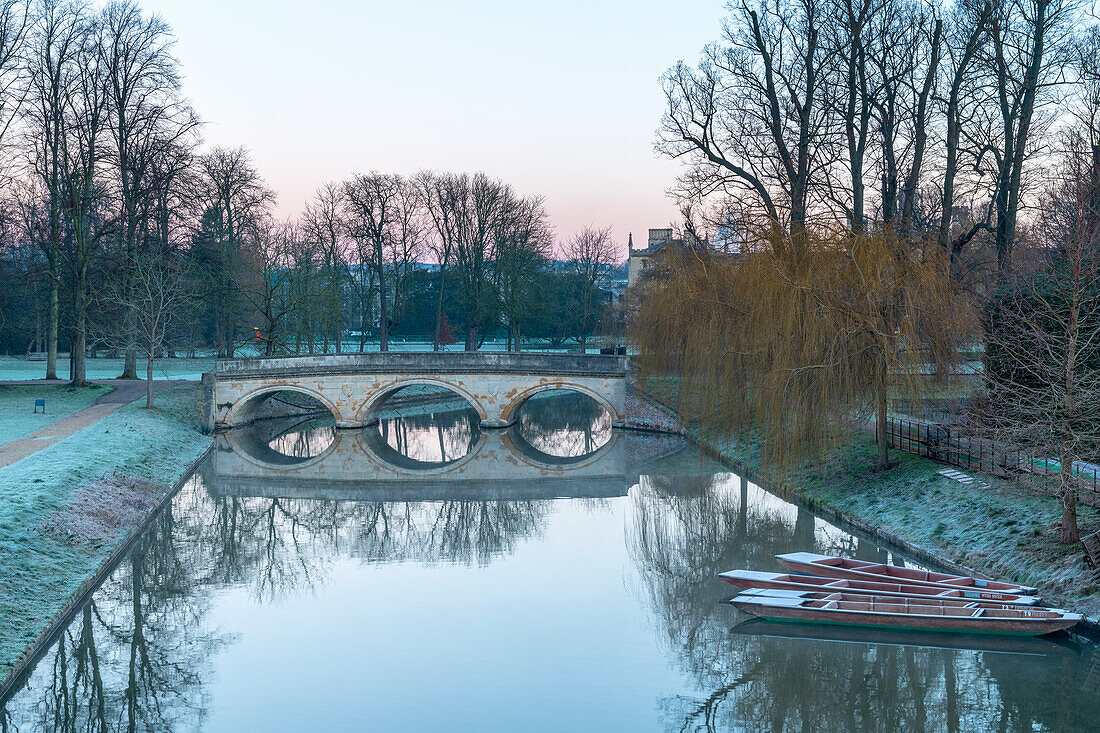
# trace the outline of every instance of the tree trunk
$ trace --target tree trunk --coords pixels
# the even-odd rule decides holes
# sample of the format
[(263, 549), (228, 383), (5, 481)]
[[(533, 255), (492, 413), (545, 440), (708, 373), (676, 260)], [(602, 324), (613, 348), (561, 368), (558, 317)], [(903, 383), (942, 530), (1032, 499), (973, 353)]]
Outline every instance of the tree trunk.
[(472, 324), (468, 324), (466, 329), (465, 338), (465, 351), (470, 352), (478, 351), (478, 328)]
[(74, 332), (70, 358), (71, 370), (71, 386), (78, 387), (87, 386), (86, 369), (87, 306), (84, 280), (83, 276), (79, 276), (74, 289)]
[(154, 345), (150, 343), (150, 348), (147, 361), (146, 374), (146, 379), (147, 383), (146, 390), (146, 409), (154, 409), (154, 382), (153, 378), (154, 370)]
[(47, 346), (46, 379), (57, 380), (59, 305), (59, 284), (56, 276), (55, 267), (51, 264), (49, 300), (49, 310), (47, 330)]
[(380, 352), (388, 352), (389, 348), (389, 312), (384, 282), (380, 273), (379, 278), (379, 310)]
[(1059, 472), (1060, 484), (1060, 496), (1062, 504), (1061, 543), (1072, 544), (1079, 541), (1079, 531), (1077, 521), (1077, 494), (1076, 481), (1073, 475), (1074, 461), (1072, 454), (1068, 451), (1063, 451), (1060, 457), (1060, 468)]
[(433, 337), (433, 350), (438, 351), (442, 349), (441, 338), (441, 332), (443, 313), (444, 286), (445, 282), (444, 273), (444, 266), (441, 264), (439, 282), (439, 290), (437, 302), (435, 327)]
[(136, 346), (131, 344), (126, 348), (124, 359), (124, 367), (119, 379), (137, 379), (137, 350)]

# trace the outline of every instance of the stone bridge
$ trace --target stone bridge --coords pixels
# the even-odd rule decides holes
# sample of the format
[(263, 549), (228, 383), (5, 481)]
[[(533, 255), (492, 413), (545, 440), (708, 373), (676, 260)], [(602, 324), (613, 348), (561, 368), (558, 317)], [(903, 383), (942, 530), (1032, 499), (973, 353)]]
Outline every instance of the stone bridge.
[(478, 352), (370, 352), (364, 353), (227, 360), (216, 361), (214, 370), (203, 375), (204, 402), (203, 423), (208, 432), (252, 423), (267, 399), (278, 392), (294, 392), (309, 395), (330, 410), (338, 428), (357, 428), (374, 424), (386, 399), (403, 388), (414, 385), (430, 385), (448, 389), (467, 401), (479, 416), (483, 428), (502, 428), (513, 424), (517, 410), (529, 397), (547, 390), (567, 389), (587, 395), (606, 408), (617, 426), (625, 420), (626, 358), (621, 356), (540, 353)]

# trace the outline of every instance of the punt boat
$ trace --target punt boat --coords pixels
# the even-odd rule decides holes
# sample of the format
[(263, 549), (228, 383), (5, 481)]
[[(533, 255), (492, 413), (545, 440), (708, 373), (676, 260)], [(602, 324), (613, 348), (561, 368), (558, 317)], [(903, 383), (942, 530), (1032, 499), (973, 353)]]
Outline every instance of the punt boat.
[(734, 626), (730, 632), (740, 635), (782, 639), (800, 639), (827, 643), (864, 645), (873, 644), (903, 647), (914, 647), (1034, 656), (1076, 658), (1081, 655), (1081, 648), (1066, 633), (1038, 636), (1009, 636), (903, 629), (894, 629), (806, 623), (772, 622), (758, 617), (752, 617)]
[(745, 570), (734, 570), (719, 574), (721, 579), (739, 588), (746, 589), (756, 588), (804, 591), (826, 591), (853, 594), (898, 597), (921, 597), (965, 599), (978, 600), (984, 603), (988, 602), (1032, 606), (1041, 602), (1037, 596), (1006, 594), (999, 601), (987, 601), (980, 599), (978, 593), (964, 588), (943, 588), (935, 586), (895, 582), (889, 582), (888, 578), (882, 577), (880, 581), (856, 580), (795, 574), (784, 574)]
[(1054, 609), (1003, 604), (998, 607), (983, 606), (975, 602), (949, 599), (901, 599), (894, 597), (863, 596), (840, 593), (811, 593), (762, 589), (746, 591), (728, 602), (743, 611), (770, 621), (835, 624), (854, 626), (960, 633), (1036, 636), (1066, 630), (1081, 621), (1081, 615)]
[(838, 557), (825, 556), (812, 553), (799, 552), (775, 556), (779, 563), (792, 572), (811, 575), (858, 580), (881, 581), (885, 578), (905, 583), (946, 588), (963, 588), (976, 594), (977, 599), (998, 601), (1011, 600), (1005, 596), (1036, 595), (1037, 588), (965, 576), (961, 576)]

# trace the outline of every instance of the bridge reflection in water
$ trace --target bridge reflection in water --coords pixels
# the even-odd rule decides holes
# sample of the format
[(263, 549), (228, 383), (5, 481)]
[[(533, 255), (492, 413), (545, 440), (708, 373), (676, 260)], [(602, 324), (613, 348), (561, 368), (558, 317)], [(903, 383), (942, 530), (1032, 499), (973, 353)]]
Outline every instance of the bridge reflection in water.
[(630, 436), (612, 430), (611, 416), (591, 399), (575, 393), (559, 392), (531, 398), (521, 409), (516, 424), (507, 430), (480, 431), (478, 415), (473, 409), (445, 401), (383, 414), (378, 426), (354, 431), (336, 430), (330, 418), (296, 417), (274, 419), (219, 434), (215, 454), (204, 468), (203, 479), (212, 495), (311, 499), (397, 501), (466, 500), (530, 500), (560, 498), (604, 498), (622, 496), (661, 458), (686, 449), (683, 440), (669, 441), (667, 450), (646, 457), (632, 456)]

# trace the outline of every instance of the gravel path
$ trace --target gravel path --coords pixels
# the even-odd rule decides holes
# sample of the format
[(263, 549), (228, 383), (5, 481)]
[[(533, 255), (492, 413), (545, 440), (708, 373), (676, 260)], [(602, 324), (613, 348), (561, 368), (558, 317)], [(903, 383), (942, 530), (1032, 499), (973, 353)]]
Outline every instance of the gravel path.
[[(96, 383), (116, 387), (113, 391), (99, 398), (91, 405), (55, 422), (40, 430), (25, 437), (0, 446), (0, 468), (10, 465), (86, 428), (125, 405), (145, 396), (147, 383), (141, 381), (97, 380)], [(6, 381), (1, 384), (17, 385), (21, 384), (38, 385), (66, 384), (64, 380), (36, 380), (32, 381)], [(166, 387), (185, 383), (180, 381), (154, 380), (154, 390), (158, 391)]]

